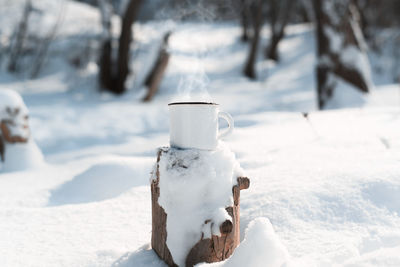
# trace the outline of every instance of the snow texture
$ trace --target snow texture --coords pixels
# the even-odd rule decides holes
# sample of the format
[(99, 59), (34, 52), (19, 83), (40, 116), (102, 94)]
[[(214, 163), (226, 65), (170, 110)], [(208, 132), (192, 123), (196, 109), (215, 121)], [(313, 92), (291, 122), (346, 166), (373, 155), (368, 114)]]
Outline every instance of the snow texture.
[(250, 222), (246, 230), (245, 237), (241, 244), (237, 247), (232, 256), (223, 262), (211, 264), (197, 264), (196, 267), (220, 267), (224, 266), (229, 267), (241, 267), (245, 266), (258, 267), (287, 267), (292, 266), (289, 254), (286, 248), (282, 243), (280, 239), (276, 234), (270, 222), (267, 218), (258, 218)]
[(163, 153), (159, 163), (160, 183), (159, 182), (160, 192), (159, 203), (164, 209), (167, 215), (167, 244), (175, 263), (181, 266), (185, 266), (186, 257), (192, 247), (202, 238), (209, 238), (213, 235), (220, 235), (219, 226), (226, 220), (232, 220), (224, 208), (233, 205), (232, 188), (236, 183), (236, 179), (241, 175), (241, 169), (233, 154), (225, 144), (221, 143), (215, 151), (206, 151), (194, 149), (183, 150), (171, 148)]

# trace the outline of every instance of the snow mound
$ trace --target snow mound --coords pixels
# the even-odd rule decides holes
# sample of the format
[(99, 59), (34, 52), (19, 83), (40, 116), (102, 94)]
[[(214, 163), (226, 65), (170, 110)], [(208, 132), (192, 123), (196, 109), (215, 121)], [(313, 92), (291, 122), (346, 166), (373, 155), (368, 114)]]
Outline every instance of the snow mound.
[(20, 144), (11, 144), (7, 145), (5, 152), (5, 160), (2, 165), (0, 169), (2, 172), (6, 172), (19, 171), (38, 168), (44, 164), (43, 157), (42, 153), (36, 144), (33, 140), (29, 140), (28, 143)]
[[(202, 151), (194, 149), (182, 150), (171, 148), (164, 153), (159, 162), (160, 182), (160, 192), (159, 203), (164, 209), (167, 214), (167, 245), (176, 264), (183, 267), (190, 249), (200, 240), (203, 234), (204, 238), (208, 238), (212, 235), (220, 235), (219, 225), (227, 219), (231, 218), (224, 208), (233, 204), (232, 194), (232, 187), (236, 183), (236, 179), (241, 171), (234, 154), (225, 145), (221, 144), (216, 151)], [(210, 220), (214, 223), (205, 224), (206, 220)]]
[(211, 264), (199, 264), (195, 267), (205, 267), (209, 266), (220, 267), (224, 266), (235, 267), (251, 266), (252, 267), (286, 267), (290, 266), (290, 257), (286, 248), (282, 243), (280, 239), (276, 234), (270, 222), (267, 218), (257, 218), (251, 222), (246, 230), (245, 238), (230, 258), (223, 262)]
[(147, 185), (148, 177), (153, 162), (149, 159), (126, 159), (118, 157), (117, 158), (93, 165), (87, 170), (70, 180), (51, 192), (48, 206), (55, 206), (67, 204), (75, 204), (92, 202), (106, 200), (117, 196), (135, 186)]
[(155, 267), (167, 267), (167, 266), (157, 255), (151, 248), (150, 244), (147, 244), (140, 248), (136, 251), (131, 253), (127, 253), (125, 254), (111, 265), (111, 267), (146, 267), (150, 266)]

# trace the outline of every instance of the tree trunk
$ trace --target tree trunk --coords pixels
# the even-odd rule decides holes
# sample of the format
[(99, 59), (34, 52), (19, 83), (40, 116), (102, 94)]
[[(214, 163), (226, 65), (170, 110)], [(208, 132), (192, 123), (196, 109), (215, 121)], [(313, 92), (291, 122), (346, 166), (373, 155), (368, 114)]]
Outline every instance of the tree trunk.
[(101, 48), (99, 60), (99, 83), (102, 89), (111, 89), (113, 85), (113, 81), (114, 71), (112, 67), (113, 66), (112, 53), (112, 26), (111, 22), (112, 16), (112, 8), (110, 0), (98, 0), (98, 4), (100, 11), (103, 31), (102, 38), (100, 46)]
[(365, 46), (362, 34), (357, 21), (357, 10), (351, 2), (351, 0), (329, 1), (319, 0), (313, 0), (313, 4), (316, 18), (316, 29), (318, 61), (316, 75), (317, 73), (317, 81), (318, 105), (320, 109), (323, 109), (328, 101), (332, 98), (336, 84), (336, 78), (341, 78), (363, 92), (368, 92), (370, 87), (370, 77), (368, 60), (365, 53)]
[(265, 52), (265, 57), (272, 60), (277, 61), (279, 60), (278, 47), (279, 43), (284, 36), (284, 31), (287, 24), (289, 20), (292, 8), (295, 1), (289, 0), (282, 0), (278, 1), (276, 0), (272, 0), (271, 3), (270, 18), (271, 16), (271, 37), (270, 42)]
[(116, 84), (114, 92), (121, 95), (125, 90), (125, 82), (130, 71), (129, 69), (130, 53), (130, 46), (132, 38), (132, 25), (135, 20), (138, 11), (142, 0), (130, 0), (126, 9), (122, 22), (122, 27), (120, 36), (119, 40), (118, 57), (118, 61), (117, 65), (118, 69), (118, 76), (117, 74)]
[(241, 39), (243, 42), (247, 42), (250, 38), (249, 37), (249, 23), (250, 19), (248, 7), (248, 0), (241, 0), (240, 4), (242, 5), (240, 6), (241, 12), (241, 16), (242, 34)]
[(125, 92), (125, 82), (129, 74), (130, 51), (130, 47), (132, 39), (132, 25), (135, 20), (138, 11), (142, 0), (130, 0), (127, 5), (125, 12), (122, 18), (122, 23), (118, 46), (118, 52), (117, 59), (112, 59), (113, 44), (111, 30), (111, 20), (112, 16), (111, 7), (111, 3), (107, 0), (98, 0), (102, 18), (103, 32), (101, 47), (101, 51), (99, 59), (100, 70), (99, 73), (99, 82), (101, 87), (116, 94), (121, 94)]
[(258, 46), (259, 44), (260, 32), (262, 25), (262, 10), (263, 4), (262, 6), (263, 1), (261, 0), (257, 0), (256, 5), (252, 7), (252, 12), (255, 18), (253, 26), (254, 28), (254, 32), (250, 48), (249, 53), (245, 67), (243, 71), (244, 75), (252, 79), (256, 79), (256, 73), (254, 68), (257, 55)]
[(143, 101), (146, 102), (151, 101), (151, 100), (157, 92), (161, 82), (169, 61), (170, 55), (168, 51), (168, 42), (171, 32), (169, 32), (164, 35), (157, 59), (152, 69), (145, 80), (145, 84), (148, 88), (148, 92)]

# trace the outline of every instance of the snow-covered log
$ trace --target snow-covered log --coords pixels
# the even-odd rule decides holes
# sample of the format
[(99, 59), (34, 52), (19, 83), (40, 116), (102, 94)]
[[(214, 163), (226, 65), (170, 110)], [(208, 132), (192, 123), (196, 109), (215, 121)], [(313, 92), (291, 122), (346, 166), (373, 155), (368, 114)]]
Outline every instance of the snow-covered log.
[(186, 266), (191, 267), (201, 262), (211, 263), (226, 260), (240, 243), (240, 215), (239, 208), (240, 190), (249, 188), (250, 182), (248, 178), (239, 176), (238, 165), (232, 152), (226, 149), (220, 149), (216, 151), (181, 150), (169, 148), (160, 148), (158, 154), (156, 167), (151, 182), (152, 204), (152, 247), (159, 257), (165, 261), (169, 266)]
[(19, 94), (12, 90), (0, 89), (0, 160), (0, 171), (10, 171), (21, 170), (35, 167), (41, 165), (43, 161), (43, 157), (41, 152), (35, 143), (32, 139), (30, 131), (28, 110)]
[(369, 92), (371, 86), (371, 82), (369, 64), (366, 54), (366, 48), (361, 30), (360, 29), (358, 19), (359, 14), (355, 6), (351, 0), (313, 0), (313, 4), (316, 18), (316, 31), (318, 51), (317, 76), (318, 94), (318, 105), (320, 109), (324, 108), (329, 100), (333, 96), (337, 78), (340, 78), (352, 85), (356, 88), (365, 93)]

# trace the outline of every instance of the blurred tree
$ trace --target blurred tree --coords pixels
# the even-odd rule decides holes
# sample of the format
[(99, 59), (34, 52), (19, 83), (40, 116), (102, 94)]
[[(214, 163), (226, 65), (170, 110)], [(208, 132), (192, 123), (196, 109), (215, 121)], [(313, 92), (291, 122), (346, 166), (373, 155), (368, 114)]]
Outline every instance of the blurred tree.
[(271, 36), (269, 44), (265, 51), (265, 58), (271, 59), (275, 61), (279, 61), (278, 49), (278, 45), (284, 36), (284, 31), (286, 26), (289, 21), (290, 15), (292, 11), (292, 7), (294, 6), (295, 1), (289, 0), (269, 0), (269, 15), (271, 30)]
[(153, 67), (147, 76), (145, 80), (145, 85), (148, 89), (147, 95), (144, 97), (143, 101), (146, 102), (151, 101), (154, 96), (157, 92), (160, 85), (165, 72), (167, 68), (170, 56), (168, 49), (168, 44), (171, 32), (167, 32), (164, 36), (159, 51), (157, 59)]
[(111, 3), (109, 0), (98, 0), (98, 4), (101, 16), (101, 21), (103, 30), (102, 32), (100, 48), (99, 69), (99, 82), (102, 88), (113, 88), (113, 80), (115, 75), (113, 70), (112, 49), (112, 26), (111, 21), (113, 13)]
[(254, 68), (257, 55), (258, 45), (259, 45), (260, 33), (262, 26), (263, 22), (262, 15), (263, 4), (263, 0), (256, 0), (254, 4), (251, 7), (251, 11), (253, 18), (254, 16), (253, 25), (253, 37), (251, 41), (251, 44), (249, 48), (249, 52), (245, 67), (243, 71), (244, 75), (252, 79), (256, 79), (256, 73)]
[(241, 19), (242, 31), (241, 41), (246, 42), (248, 41), (250, 37), (249, 30), (250, 19), (251, 19), (249, 11), (249, 0), (240, 0)]
[(18, 61), (22, 53), (24, 42), (27, 34), (28, 28), (28, 24), (29, 16), (33, 10), (31, 0), (26, 0), (23, 13), (18, 27), (16, 32), (16, 36), (13, 44), (11, 44), (10, 49), (10, 53), (8, 67), (8, 71), (13, 72), (17, 71), (18, 65)]
[(323, 109), (332, 97), (337, 83), (337, 78), (341, 78), (363, 92), (369, 92), (370, 84), (369, 62), (365, 52), (366, 48), (358, 21), (358, 11), (351, 0), (313, 0), (316, 22), (317, 52), (318, 56), (317, 71), (317, 79), (318, 105), (320, 109)]
[(65, 9), (66, 2), (62, 1), (61, 4), (60, 10), (55, 23), (52, 28), (46, 36), (38, 42), (38, 49), (36, 56), (34, 60), (31, 75), (31, 79), (36, 78), (39, 74), (43, 66), (51, 43), (56, 37), (59, 28), (64, 18), (66, 7)]
[(132, 38), (132, 25), (135, 20), (138, 11), (142, 0), (130, 0), (127, 5), (124, 13), (122, 17), (122, 23), (120, 35), (118, 42), (118, 49), (117, 58), (114, 60), (112, 56), (113, 45), (111, 31), (111, 17), (112, 15), (110, 2), (107, 0), (99, 0), (100, 11), (102, 16), (103, 34), (99, 64), (100, 66), (99, 79), (101, 87), (109, 91), (117, 94), (121, 94), (125, 92), (125, 82), (129, 74), (130, 46)]

